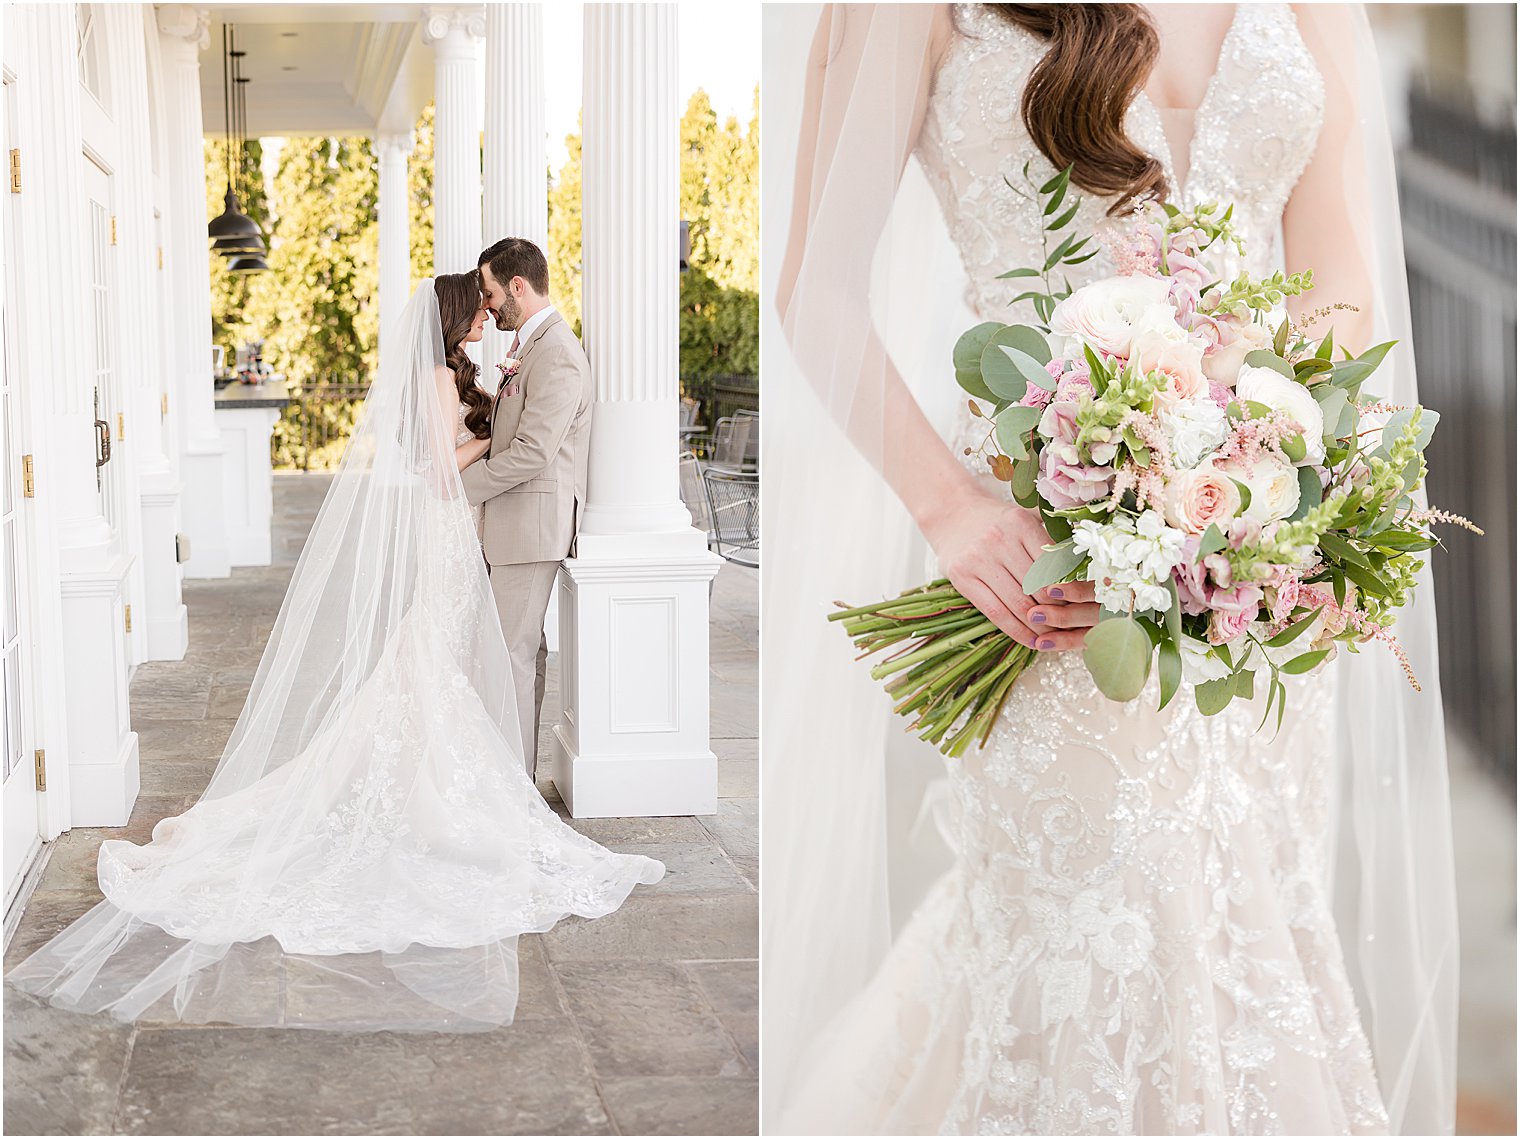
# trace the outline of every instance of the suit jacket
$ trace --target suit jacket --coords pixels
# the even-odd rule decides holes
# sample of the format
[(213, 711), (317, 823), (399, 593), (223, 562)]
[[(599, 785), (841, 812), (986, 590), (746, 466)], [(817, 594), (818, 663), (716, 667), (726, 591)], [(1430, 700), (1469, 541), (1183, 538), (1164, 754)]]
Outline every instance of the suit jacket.
[(517, 394), (507, 396), (505, 383), (493, 405), (488, 456), (467, 467), (462, 477), (467, 500), (473, 505), (484, 504), (482, 538), (486, 561), (492, 565), (558, 561), (570, 555), (586, 493), (592, 390), (589, 364), (578, 339), (559, 313), (553, 312), (518, 350)]

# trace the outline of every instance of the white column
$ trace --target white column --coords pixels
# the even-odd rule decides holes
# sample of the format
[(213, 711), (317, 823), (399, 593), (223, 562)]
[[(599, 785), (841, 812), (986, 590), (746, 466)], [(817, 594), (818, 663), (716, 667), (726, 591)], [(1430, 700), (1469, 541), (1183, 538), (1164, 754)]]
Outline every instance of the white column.
[(211, 358), (211, 311), (199, 53), (209, 42), (209, 17), (206, 10), (185, 5), (164, 5), (157, 9), (164, 92), (164, 157), (168, 212), (165, 221), (166, 264), (173, 275), (173, 348), (170, 356), (176, 372), (169, 399), (177, 404), (180, 433), (183, 526), (190, 542), (190, 556), (183, 569), (187, 577), (227, 577), (231, 571), (224, 517), (224, 448), (214, 417), (215, 394)]
[(133, 588), (135, 659), (181, 660), (188, 643), (188, 622), (175, 546), (180, 485), (163, 447), (161, 419), (157, 241), (154, 210), (148, 62), (145, 19), (141, 7), (115, 4), (100, 9), (109, 30), (110, 66), (114, 118), (128, 144), (122, 148), (117, 200), (120, 212), (119, 301), (121, 328), (131, 331), (123, 337), (124, 439), (118, 440), (114, 461), (128, 462), (135, 477), (129, 490), (138, 514), (130, 531), (137, 564)]
[(474, 270), (482, 243), (480, 143), (483, 113), (479, 95), (479, 46), (485, 31), (485, 12), (480, 5), (433, 6), (424, 9), (424, 39), (435, 51), (434, 204), (435, 274)]
[[(66, 771), (54, 756), (49, 764), (50, 787), (65, 783), (66, 820), (49, 805), (50, 824), (120, 826), (126, 822), (139, 785), (137, 737), (130, 731), (127, 686), (128, 657), (124, 621), (126, 553), (114, 546), (96, 485), (92, 362), (88, 349), (90, 338), (80, 335), (80, 275), (91, 255), (82, 178), (83, 147), (73, 5), (37, 5), (30, 8), (30, 57), (23, 108), (21, 254), (26, 277), (22, 339), (29, 392), (50, 404), (47, 448), (37, 455), (38, 499), (47, 494), (57, 541), (59, 573), (55, 583), (37, 582), (38, 589), (56, 588), (58, 602)], [(54, 703), (58, 693), (43, 693), (44, 702)]]
[(408, 160), (414, 145), (412, 131), (380, 134), (377, 139), (378, 175), (378, 215), (379, 237), (378, 265), (380, 318), (380, 349), (383, 357), (388, 339), (410, 295), (410, 224)]
[(584, 100), (583, 305), (585, 340), (596, 389), (589, 467), (589, 494), (575, 558), (565, 561), (559, 580), (564, 713), (555, 729), (554, 778), (574, 816), (701, 814), (716, 811), (716, 762), (708, 740), (708, 586), (719, 564), (680, 501), (678, 483), (678, 122), (675, 6), (666, 4), (589, 4), (585, 10)]
[[(547, 252), (547, 169), (542, 6), (536, 2), (488, 5), (485, 46), (484, 227), (482, 247), (508, 236), (526, 238)], [(511, 337), (488, 322), (481, 348), (482, 361), (488, 365), (504, 358)], [(487, 366), (482, 373), (494, 384), (494, 369)]]

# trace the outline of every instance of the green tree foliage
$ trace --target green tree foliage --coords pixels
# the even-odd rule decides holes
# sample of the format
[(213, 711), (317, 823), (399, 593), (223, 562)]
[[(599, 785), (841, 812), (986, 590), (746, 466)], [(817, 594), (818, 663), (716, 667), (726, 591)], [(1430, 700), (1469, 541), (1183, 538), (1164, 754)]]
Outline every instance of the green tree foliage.
[(434, 105), (431, 101), (423, 110), (415, 129), (415, 146), (408, 163), (410, 229), (410, 249), (411, 283), (414, 284), (433, 275), (434, 223), (433, 200)]
[[(759, 235), (758, 182), (759, 125), (757, 87), (749, 123), (742, 127), (735, 117), (720, 123), (704, 90), (694, 92), (681, 121), (681, 217), (690, 223), (690, 269), (681, 276), (681, 370), (684, 375), (757, 374), (759, 352), (758, 257)], [(550, 187), (549, 250), (551, 288), (556, 304), (579, 331), (581, 312), (581, 210), (582, 150), (580, 130), (566, 138), (568, 158)]]
[(550, 273), (550, 292), (556, 306), (578, 335), (581, 331), (582, 205), (582, 168), (581, 123), (578, 117), (576, 133), (566, 136), (567, 160), (550, 186), (548, 205), (548, 248), (546, 252)]

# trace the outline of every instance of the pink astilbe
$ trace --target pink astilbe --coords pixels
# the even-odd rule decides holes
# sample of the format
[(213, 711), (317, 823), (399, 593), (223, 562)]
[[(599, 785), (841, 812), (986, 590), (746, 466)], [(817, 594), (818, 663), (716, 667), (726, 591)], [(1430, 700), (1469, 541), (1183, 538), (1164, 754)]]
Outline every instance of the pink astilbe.
[(1139, 503), (1164, 512), (1168, 484), (1176, 472), (1171, 463), (1165, 434), (1155, 416), (1132, 409), (1120, 420), (1118, 430), (1130, 429), (1151, 452), (1149, 465), (1143, 467), (1132, 460), (1125, 462), (1118, 470), (1109, 499), (1104, 505), (1110, 511), (1119, 510), (1124, 492), (1133, 490)]
[(1442, 510), (1441, 509), (1413, 509), (1407, 516), (1407, 520), (1420, 524), (1441, 523), (1459, 526), (1481, 536), (1485, 532), (1469, 520), (1462, 516)]
[(1105, 228), (1099, 231), (1099, 239), (1115, 268), (1116, 275), (1160, 277), (1159, 248), (1156, 240), (1146, 233), (1130, 229), (1119, 230), (1112, 228)]
[(1411, 410), (1410, 406), (1383, 402), (1375, 402), (1373, 403), (1357, 403), (1357, 408), (1360, 414), (1390, 414), (1400, 411)]
[(1237, 461), (1243, 464), (1251, 464), (1260, 459), (1265, 451), (1274, 452), (1274, 457), (1283, 458), (1282, 445), (1285, 441), (1302, 434), (1305, 429), (1284, 412), (1274, 410), (1269, 416), (1238, 422), (1216, 454), (1216, 461)]
[[(1339, 622), (1341, 628), (1349, 625), (1362, 635), (1363, 640), (1374, 639), (1388, 647), (1398, 661), (1408, 681), (1417, 693), (1422, 690), (1405, 651), (1394, 635), (1385, 627), (1374, 622), (1354, 606), (1341, 606), (1336, 603), (1332, 594), (1320, 588), (1305, 586), (1298, 591), (1297, 604), (1310, 609), (1322, 608), (1321, 617), (1328, 623)], [(1267, 631), (1270, 638), (1292, 623), (1285, 617), (1273, 621)]]

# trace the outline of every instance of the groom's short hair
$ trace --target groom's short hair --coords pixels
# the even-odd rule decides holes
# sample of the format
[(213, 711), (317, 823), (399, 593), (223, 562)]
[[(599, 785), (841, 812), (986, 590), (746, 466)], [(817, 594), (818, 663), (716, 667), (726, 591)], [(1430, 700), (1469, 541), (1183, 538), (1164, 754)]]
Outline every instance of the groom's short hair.
[(545, 255), (535, 243), (523, 238), (509, 237), (497, 242), (482, 252), (477, 266), (489, 266), (493, 278), (504, 287), (514, 277), (522, 276), (539, 295), (547, 296), (549, 291), (548, 265)]

